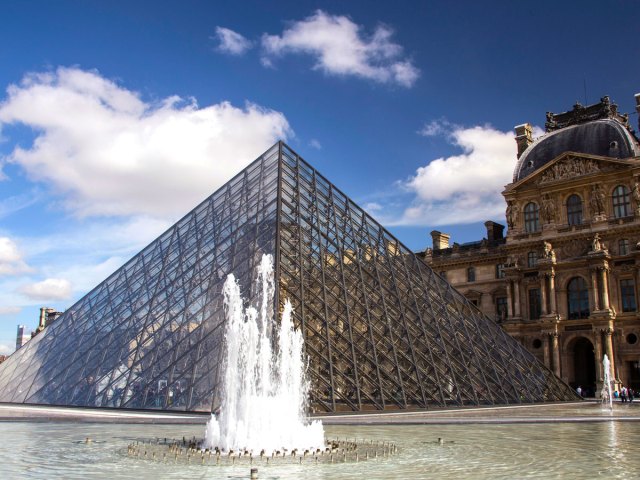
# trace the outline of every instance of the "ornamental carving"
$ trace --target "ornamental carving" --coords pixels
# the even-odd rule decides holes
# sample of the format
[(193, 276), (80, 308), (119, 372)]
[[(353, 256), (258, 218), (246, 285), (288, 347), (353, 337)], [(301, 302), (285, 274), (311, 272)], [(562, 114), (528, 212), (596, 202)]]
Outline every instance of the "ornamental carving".
[(586, 253), (590, 245), (590, 242), (578, 239), (574, 239), (566, 244), (562, 248), (563, 257), (568, 258), (573, 258), (577, 257), (582, 256)]
[(602, 171), (599, 164), (596, 160), (571, 157), (553, 164), (540, 175), (540, 183), (544, 183), (559, 180), (568, 179)]

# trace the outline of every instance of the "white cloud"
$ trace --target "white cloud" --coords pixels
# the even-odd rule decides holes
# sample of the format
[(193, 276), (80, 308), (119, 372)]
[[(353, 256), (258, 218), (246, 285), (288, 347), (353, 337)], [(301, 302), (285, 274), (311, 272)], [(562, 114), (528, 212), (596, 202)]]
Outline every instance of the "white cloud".
[(216, 37), (219, 43), (217, 49), (220, 52), (232, 55), (241, 55), (243, 54), (252, 47), (252, 42), (250, 41), (240, 34), (227, 28), (216, 26)]
[(22, 124), (31, 128), (36, 136), (33, 144), (27, 148), (16, 147), (7, 159), (21, 166), (33, 180), (48, 183), (60, 197), (64, 206), (78, 215), (125, 215), (140, 214), (168, 218), (184, 213), (194, 206), (279, 139), (283, 139), (292, 134), (284, 114), (252, 104), (239, 108), (225, 102), (201, 108), (192, 100), (186, 103), (178, 97), (170, 97), (156, 104), (146, 103), (138, 95), (93, 72), (72, 68), (60, 68), (51, 73), (27, 75), (20, 85), (13, 85), (8, 88), (8, 97), (0, 106), (0, 128), (5, 124)]
[[(501, 192), (504, 186), (510, 182), (516, 160), (516, 146), (513, 133), (500, 131), (488, 126), (478, 126), (467, 128), (454, 126), (447, 136), (451, 143), (462, 150), (461, 154), (433, 160), (423, 167), (417, 169), (416, 174), (400, 184), (409, 192), (415, 195), (412, 204), (405, 209), (400, 220), (392, 223), (404, 225), (440, 225), (470, 223), (483, 219), (501, 219), (504, 215), (505, 204)], [(422, 135), (433, 135), (443, 132), (446, 126), (442, 123), (427, 124)]]
[(452, 124), (445, 119), (441, 119), (437, 120), (434, 120), (426, 124), (417, 132), (421, 135), (427, 137), (432, 137), (450, 133), (453, 128), (456, 128)]
[(362, 207), (366, 212), (370, 213), (378, 211), (380, 211), (383, 209), (382, 205), (376, 202), (367, 202), (369, 203), (365, 203)]
[(303, 53), (313, 56), (316, 61), (314, 68), (322, 71), (327, 74), (343, 76), (352, 75), (382, 83), (393, 83), (406, 87), (411, 87), (419, 76), (419, 70), (407, 59), (402, 57), (404, 51), (400, 45), (391, 41), (393, 31), (387, 26), (378, 26), (371, 36), (364, 35), (361, 27), (345, 16), (330, 15), (318, 9), (313, 15), (300, 21), (294, 22), (279, 36), (264, 34), (262, 38), (262, 45), (264, 50), (263, 64), (271, 65), (274, 58), (289, 53)]
[(5, 355), (9, 355), (14, 352), (15, 348), (15, 344), (13, 345), (6, 344), (2, 343), (0, 343), (0, 354)]
[(72, 288), (71, 284), (68, 280), (60, 278), (49, 278), (40, 282), (24, 285), (18, 291), (33, 300), (40, 300), (44, 301), (53, 300), (65, 300), (71, 297), (72, 292)]
[(28, 266), (24, 261), (22, 255), (14, 241), (7, 237), (0, 237), (0, 275), (17, 275), (26, 272), (30, 270)]
[(313, 148), (317, 150), (321, 150), (322, 148), (322, 146), (320, 142), (316, 139), (311, 139), (309, 143), (309, 145)]
[(17, 306), (0, 306), (0, 316), (5, 315), (15, 315), (21, 312), (22, 308)]

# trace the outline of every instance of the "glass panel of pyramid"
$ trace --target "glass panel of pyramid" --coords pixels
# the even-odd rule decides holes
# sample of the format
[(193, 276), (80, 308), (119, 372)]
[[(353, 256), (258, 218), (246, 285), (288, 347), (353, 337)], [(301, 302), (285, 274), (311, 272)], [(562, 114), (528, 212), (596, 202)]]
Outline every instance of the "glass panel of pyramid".
[(292, 300), (296, 325), (303, 330), (312, 386), (311, 401), (315, 411), (423, 408), (438, 406), (490, 405), (573, 400), (576, 394), (490, 319), (486, 317), (365, 212), (287, 146), (280, 141), (64, 313), (61, 317), (0, 365), (0, 402), (103, 407), (208, 411), (218, 406), (225, 317), (221, 291), (227, 275), (233, 272), (250, 304), (258, 294), (252, 291), (260, 259), (264, 253), (275, 254), (276, 306)]

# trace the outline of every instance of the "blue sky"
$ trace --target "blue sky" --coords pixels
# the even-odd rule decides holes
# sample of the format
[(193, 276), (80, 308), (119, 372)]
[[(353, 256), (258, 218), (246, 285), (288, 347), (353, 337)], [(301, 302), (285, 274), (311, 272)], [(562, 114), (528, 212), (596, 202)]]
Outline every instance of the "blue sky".
[(545, 112), (569, 110), (576, 101), (593, 103), (608, 94), (624, 112), (634, 113), (633, 95), (639, 92), (638, 2), (634, 0), (556, 2), (460, 1), (383, 2), (145, 1), (8, 1), (3, 2), (0, 38), (0, 354), (13, 351), (17, 323), (35, 327), (40, 305), (64, 310), (278, 139), (282, 139), (416, 251), (431, 245), (429, 233), (433, 228), (452, 233), (452, 240), (461, 243), (483, 237), (485, 220), (505, 221), (500, 190), (510, 181), (515, 161), (514, 126), (526, 122), (542, 128)]

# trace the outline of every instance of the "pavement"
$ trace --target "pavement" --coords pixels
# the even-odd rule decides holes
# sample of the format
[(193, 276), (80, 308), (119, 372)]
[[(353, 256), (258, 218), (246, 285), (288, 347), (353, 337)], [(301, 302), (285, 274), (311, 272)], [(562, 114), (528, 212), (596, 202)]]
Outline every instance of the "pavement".
[[(578, 422), (640, 421), (640, 402), (630, 403), (615, 402), (613, 410), (594, 401), (583, 401), (566, 403), (481, 407), (411, 411), (373, 412), (367, 413), (353, 412), (324, 415), (315, 415), (311, 418), (321, 420), (326, 425), (406, 425), (429, 424), (437, 425), (452, 424), (496, 424)], [(209, 418), (207, 413), (181, 412), (142, 411), (102, 408), (69, 407), (38, 405), (5, 404), (0, 404), (0, 422), (15, 421), (42, 422), (138, 423), (145, 424), (205, 424)]]

